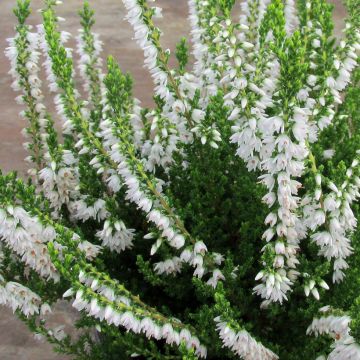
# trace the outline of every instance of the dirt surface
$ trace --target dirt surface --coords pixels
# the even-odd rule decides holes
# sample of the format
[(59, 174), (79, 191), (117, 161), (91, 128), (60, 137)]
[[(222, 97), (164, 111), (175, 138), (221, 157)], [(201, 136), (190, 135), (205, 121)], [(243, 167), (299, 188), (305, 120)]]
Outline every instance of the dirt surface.
[[(131, 73), (134, 79), (135, 94), (144, 104), (151, 105), (152, 93), (152, 83), (149, 75), (142, 65), (142, 53), (132, 39), (133, 33), (127, 22), (123, 20), (125, 15), (123, 6), (120, 0), (92, 0), (91, 3), (96, 12), (96, 31), (100, 33), (104, 44), (104, 58), (111, 53), (118, 60), (123, 70)], [(10, 87), (12, 78), (8, 75), (9, 65), (3, 53), (3, 49), (7, 46), (6, 38), (13, 36), (13, 30), (15, 21), (11, 11), (16, 0), (1, 0), (0, 7), (0, 146), (0, 168), (5, 172), (16, 169), (23, 176), (26, 172), (26, 165), (23, 160), (26, 154), (22, 147), (23, 139), (20, 131), (25, 124), (18, 114), (22, 109), (14, 100), (15, 95)], [(50, 345), (37, 342), (22, 323), (16, 319), (7, 309), (0, 307), (0, 360), (55, 360), (66, 359), (66, 357), (52, 354)], [(164, 18), (157, 21), (164, 34), (163, 45), (173, 50), (176, 43), (181, 37), (188, 35), (187, 9), (186, 0), (158, 0), (156, 5), (163, 8)], [(78, 0), (65, 0), (63, 5), (58, 7), (58, 14), (66, 19), (63, 28), (75, 35), (79, 27), (79, 20), (76, 14), (81, 5), (82, 1)], [(58, 306), (53, 319), (54, 323), (69, 322), (71, 317), (65, 305)], [(339, 35), (343, 20), (345, 12), (339, 1), (332, 1), (336, 6), (334, 14), (336, 20), (336, 30)], [(39, 24), (40, 16), (36, 11), (43, 3), (39, 0), (32, 0), (32, 6), (34, 10), (31, 20), (32, 24)], [(50, 106), (51, 101), (47, 100)]]

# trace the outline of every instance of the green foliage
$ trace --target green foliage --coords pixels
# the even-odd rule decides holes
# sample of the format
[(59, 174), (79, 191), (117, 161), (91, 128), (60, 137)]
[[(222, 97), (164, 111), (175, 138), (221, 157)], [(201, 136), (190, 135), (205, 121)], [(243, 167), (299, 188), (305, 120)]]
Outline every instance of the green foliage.
[(187, 64), (189, 59), (189, 55), (188, 53), (189, 49), (187, 44), (187, 40), (184, 36), (176, 46), (176, 49), (175, 54), (179, 64), (179, 70), (180, 74), (183, 74), (185, 72), (185, 68)]

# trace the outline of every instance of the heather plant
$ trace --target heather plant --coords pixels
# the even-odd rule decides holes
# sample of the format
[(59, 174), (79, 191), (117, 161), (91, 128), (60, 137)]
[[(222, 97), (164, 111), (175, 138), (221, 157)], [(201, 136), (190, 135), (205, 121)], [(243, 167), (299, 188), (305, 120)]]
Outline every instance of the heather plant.
[[(233, 8), (240, 5), (234, 0), (188, 0), (191, 41), (180, 39), (175, 52), (177, 67), (169, 67), (170, 51), (162, 48), (160, 29), (155, 25), (162, 9), (150, 6), (146, 0), (122, 0), (137, 43), (144, 52), (145, 64), (154, 82), (153, 106), (147, 109), (133, 96), (131, 75), (123, 73), (114, 58), (108, 57), (106, 66), (101, 59), (102, 42), (92, 29), (95, 19), (88, 1), (79, 13), (81, 29), (76, 37), (76, 50), (65, 46), (72, 34), (60, 30), (55, 10), (60, 1), (46, 0), (42, 11), (43, 23), (35, 28), (26, 23), (30, 13), (30, 0), (18, 0), (14, 12), (19, 23), (5, 53), (11, 62), (12, 87), (20, 94), (16, 99), (23, 107), (25, 147), (28, 151), (29, 174), (27, 181), (12, 173), (0, 175), (0, 228), (1, 250), (0, 302), (10, 307), (38, 337), (53, 343), (56, 350), (79, 359), (241, 359), (253, 360), (296, 359), (360, 360), (360, 235), (357, 227), (360, 180), (360, 74), (358, 53), (360, 49), (360, 0), (345, 0), (348, 16), (341, 40), (333, 38), (332, 6), (323, 0), (252, 0), (241, 2), (240, 19), (235, 19)], [(65, 297), (79, 313), (76, 337), (72, 337), (61, 328), (51, 329), (45, 318), (57, 300)], [(56, 114), (45, 107), (44, 94), (53, 95)], [(62, 121), (62, 136), (54, 128), (55, 121)], [(42, 68), (46, 74), (46, 81), (41, 80)]]

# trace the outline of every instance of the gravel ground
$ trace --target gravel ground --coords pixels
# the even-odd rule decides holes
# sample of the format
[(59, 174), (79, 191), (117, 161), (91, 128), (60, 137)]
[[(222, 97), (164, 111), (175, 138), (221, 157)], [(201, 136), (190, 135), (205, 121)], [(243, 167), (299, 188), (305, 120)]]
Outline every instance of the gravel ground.
[[(142, 65), (142, 54), (132, 39), (133, 34), (129, 26), (124, 20), (124, 9), (120, 0), (99, 0), (90, 2), (96, 11), (96, 28), (104, 42), (104, 56), (111, 54), (118, 60), (123, 70), (131, 73), (134, 78), (135, 94), (146, 106), (152, 103), (152, 86), (151, 79)], [(20, 132), (24, 124), (18, 115), (22, 108), (14, 102), (15, 95), (10, 87), (11, 79), (8, 74), (9, 66), (2, 50), (7, 46), (6, 38), (13, 36), (14, 19), (11, 10), (15, 4), (15, 0), (2, 0), (0, 6), (0, 145), (0, 168), (4, 171), (17, 170), (21, 176), (25, 174), (26, 165), (23, 160), (26, 154), (22, 147), (23, 140)], [(67, 359), (66, 357), (53, 354), (49, 345), (35, 341), (24, 325), (11, 314), (7, 309), (0, 307), (0, 360), (56, 360)], [(188, 34), (187, 9), (186, 0), (158, 0), (157, 5), (163, 8), (164, 18), (158, 21), (160, 28), (164, 31), (163, 44), (172, 50), (179, 39)], [(58, 15), (67, 19), (64, 25), (65, 29), (75, 35), (79, 26), (79, 21), (76, 15), (77, 11), (81, 6), (82, 0), (71, 0), (58, 8)], [(62, 303), (57, 306), (52, 319), (52, 324), (71, 323), (72, 313), (66, 304)], [(332, 3), (336, 4), (336, 9), (334, 15), (336, 19), (336, 30), (339, 34), (345, 13), (339, 1), (333, 0)], [(39, 15), (36, 11), (43, 2), (39, 0), (32, 0), (32, 6), (34, 10), (31, 21), (34, 25), (39, 23)]]

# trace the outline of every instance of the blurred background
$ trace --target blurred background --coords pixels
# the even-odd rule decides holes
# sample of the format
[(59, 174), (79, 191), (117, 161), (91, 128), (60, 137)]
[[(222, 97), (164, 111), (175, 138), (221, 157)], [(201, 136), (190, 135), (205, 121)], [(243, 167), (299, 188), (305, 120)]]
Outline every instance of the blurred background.
[[(90, 4), (94, 8), (96, 16), (95, 31), (99, 33), (104, 44), (103, 59), (112, 54), (120, 64), (123, 70), (131, 73), (134, 80), (134, 95), (141, 100), (144, 105), (150, 105), (152, 101), (152, 85), (151, 78), (143, 67), (143, 54), (132, 39), (133, 33), (128, 23), (124, 20), (125, 12), (121, 0), (90, 0)], [(23, 108), (16, 104), (14, 99), (16, 95), (11, 88), (11, 78), (8, 74), (9, 64), (3, 52), (7, 46), (6, 39), (14, 36), (15, 19), (12, 13), (16, 0), (1, 0), (0, 7), (0, 169), (5, 172), (16, 170), (24, 177), (27, 166), (24, 160), (26, 153), (22, 146), (23, 140), (21, 132), (25, 122), (18, 115)], [(64, 360), (69, 358), (53, 354), (50, 345), (35, 340), (33, 336), (21, 322), (15, 318), (9, 310), (0, 306), (0, 360)], [(173, 51), (180, 38), (189, 34), (189, 25), (187, 19), (188, 9), (186, 0), (157, 0), (156, 5), (163, 8), (163, 18), (156, 21), (164, 33), (162, 40), (163, 46)], [(58, 15), (65, 18), (66, 22), (61, 24), (64, 30), (76, 35), (80, 26), (77, 14), (82, 5), (82, 0), (64, 0), (64, 4), (57, 8)], [(65, 303), (59, 303), (51, 317), (49, 325), (56, 326), (64, 323), (70, 329), (74, 314)], [(343, 25), (343, 20), (346, 14), (340, 0), (328, 1), (335, 5), (334, 17), (336, 22), (336, 33), (340, 38)], [(34, 25), (41, 23), (40, 15), (37, 10), (42, 6), (42, 0), (32, 0), (33, 13), (30, 22)], [(48, 97), (46, 103), (52, 109), (52, 100)], [(74, 45), (70, 40), (69, 45)]]

